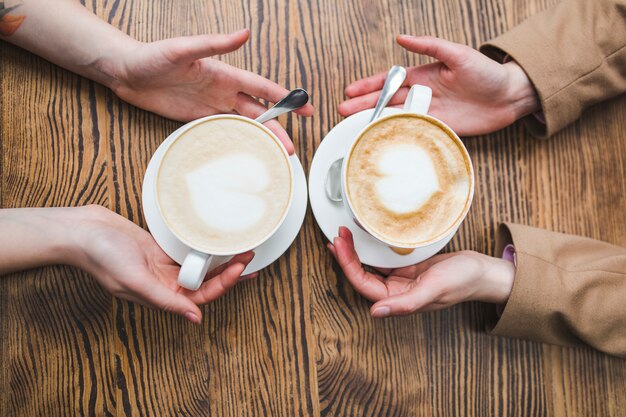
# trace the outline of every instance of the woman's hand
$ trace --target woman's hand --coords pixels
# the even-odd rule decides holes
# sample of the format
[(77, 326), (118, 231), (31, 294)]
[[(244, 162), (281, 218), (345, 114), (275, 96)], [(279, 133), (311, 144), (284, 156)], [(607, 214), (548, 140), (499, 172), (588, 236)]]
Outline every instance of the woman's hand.
[[(398, 105), (404, 102), (410, 88), (414, 83), (429, 86), (433, 91), (433, 97), (429, 113), (446, 123), (460, 136), (486, 134), (503, 128), (524, 116), (540, 109), (539, 100), (532, 84), (522, 69), (514, 62), (499, 64), (470, 47), (431, 37), (417, 37), (401, 35), (397, 39), (398, 43), (407, 50), (435, 58), (438, 62), (409, 68), (404, 86), (392, 99), (389, 105)], [(339, 113), (346, 116), (375, 106), (386, 78), (386, 72), (354, 82), (346, 88), (345, 93), (349, 99), (339, 105)]]
[(201, 312), (197, 305), (208, 303), (222, 296), (238, 282), (258, 275), (239, 277), (255, 254), (249, 252), (236, 256), (231, 261), (211, 272), (197, 291), (189, 291), (177, 285), (179, 266), (163, 252), (148, 232), (121, 216), (103, 207), (95, 205), (75, 208), (0, 209), (0, 275), (29, 268), (53, 264), (64, 264), (79, 267), (92, 275), (106, 289), (117, 297), (179, 314), (196, 323), (201, 322)]
[(111, 211), (100, 206), (88, 206), (72, 210), (81, 210), (79, 214), (75, 215), (72, 237), (73, 244), (70, 256), (66, 256), (65, 263), (77, 266), (93, 275), (102, 286), (117, 297), (181, 315), (195, 323), (200, 323), (202, 315), (197, 305), (209, 303), (224, 295), (241, 280), (254, 277), (239, 277), (255, 254), (250, 252), (236, 256), (229, 262), (211, 273), (197, 291), (191, 291), (178, 286), (177, 279), (180, 267), (162, 251), (149, 233), (135, 224)]
[[(256, 99), (261, 99), (275, 103), (287, 94), (288, 90), (261, 76), (231, 66), (211, 57), (217, 55), (228, 53), (238, 49), (250, 38), (248, 29), (226, 35), (203, 35), (175, 38), (149, 43), (138, 43), (122, 49), (120, 58), (116, 58), (114, 68), (102, 68), (107, 72), (112, 72), (111, 88), (120, 98), (134, 105), (172, 119), (186, 121), (218, 113), (236, 113), (255, 119), (267, 109)], [(275, 133), (284, 144), (291, 155), (294, 150), (290, 138), (278, 122), (275, 120), (267, 122), (267, 126)], [(313, 107), (308, 104), (296, 112), (309, 117), (313, 112)]]
[[(63, 67), (110, 87), (120, 98), (134, 105), (172, 119), (185, 122), (198, 118), (219, 113), (237, 113), (254, 119), (266, 110), (257, 100), (264, 100), (275, 103), (289, 93), (286, 89), (263, 77), (228, 65), (211, 57), (238, 50), (250, 38), (248, 29), (226, 35), (205, 35), (181, 37), (147, 43), (139, 42), (91, 13), (76, 0), (57, 0), (53, 2), (43, 1), (25, 1), (16, 8), (9, 29), (0, 32), (11, 31), (11, 36), (0, 37), (31, 51)], [(288, 135), (277, 121), (273, 120), (266, 124), (285, 145), (288, 152), (293, 154), (293, 145)], [(314, 110), (310, 104), (297, 111), (304, 116), (310, 116)]]
[(328, 247), (343, 270), (346, 276), (357, 292), (375, 303), (370, 309), (373, 317), (382, 317), (432, 311), (442, 309), (464, 301), (480, 301), (498, 304), (506, 304), (511, 291), (515, 270), (512, 262), (469, 251), (438, 255), (421, 263), (404, 268), (392, 269), (380, 269), (381, 275), (365, 271), (362, 266), (355, 250), (351, 232), (343, 226), (339, 231), (339, 235)]

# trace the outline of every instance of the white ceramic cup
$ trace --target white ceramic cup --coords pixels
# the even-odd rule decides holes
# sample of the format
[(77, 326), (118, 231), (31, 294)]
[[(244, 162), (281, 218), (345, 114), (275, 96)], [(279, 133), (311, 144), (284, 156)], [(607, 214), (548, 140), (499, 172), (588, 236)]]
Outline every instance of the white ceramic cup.
[[(157, 169), (155, 170), (154, 193), (159, 215), (173, 236), (190, 248), (181, 266), (178, 278), (178, 284), (182, 287), (192, 290), (197, 290), (201, 285), (208, 272), (228, 262), (235, 255), (253, 250), (271, 238), (283, 223), (291, 207), (294, 193), (294, 175), (292, 166), (289, 162), (289, 156), (284, 146), (272, 131), (256, 121), (243, 116), (235, 115), (220, 114), (195, 120), (187, 124), (177, 131), (176, 136), (167, 146), (163, 154), (164, 156), (158, 163)], [(162, 161), (166, 158), (169, 148), (183, 135), (189, 130), (201, 123), (214, 119), (226, 119), (224, 118), (238, 120), (255, 125), (270, 135), (282, 151), (287, 162), (286, 166), (289, 171), (291, 182), (289, 202), (279, 222), (269, 233), (249, 247), (238, 249), (236, 253), (224, 252), (207, 253), (193, 246), (170, 225), (164, 216), (159, 202), (158, 177)]]
[[(342, 166), (341, 187), (344, 206), (357, 225), (372, 237), (388, 246), (395, 252), (401, 255), (413, 254), (418, 263), (427, 259), (444, 247), (453, 237), (470, 209), (474, 191), (474, 176), (472, 163), (466, 148), (460, 139), (445, 123), (427, 114), (432, 98), (432, 90), (428, 87), (420, 85), (413, 85), (406, 99), (401, 113), (395, 113), (378, 119), (370, 123), (356, 135), (344, 158)], [(426, 242), (415, 245), (401, 245), (387, 241), (370, 230), (358, 217), (352, 207), (349, 196), (346, 191), (348, 162), (356, 144), (364, 133), (374, 124), (381, 123), (388, 119), (392, 119), (406, 113), (417, 114), (426, 119), (445, 128), (464, 154), (468, 163), (470, 178), (470, 191), (467, 202), (462, 213), (452, 225), (443, 233)], [(423, 254), (422, 258), (416, 256), (415, 251)]]

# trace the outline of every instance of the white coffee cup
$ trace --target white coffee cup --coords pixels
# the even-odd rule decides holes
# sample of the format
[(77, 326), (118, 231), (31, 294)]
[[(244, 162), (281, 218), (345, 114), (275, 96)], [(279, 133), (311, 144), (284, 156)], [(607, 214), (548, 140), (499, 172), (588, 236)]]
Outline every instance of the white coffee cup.
[[(355, 223), (359, 227), (375, 239), (386, 245), (399, 255), (411, 255), (415, 262), (420, 262), (430, 257), (448, 243), (456, 233), (460, 225), (465, 218), (470, 208), (474, 190), (474, 175), (472, 163), (466, 148), (458, 136), (445, 123), (427, 114), (432, 98), (432, 90), (428, 87), (420, 85), (413, 85), (405, 101), (402, 112), (383, 117), (371, 122), (357, 134), (344, 157), (341, 175), (341, 188), (344, 206)], [(386, 119), (390, 119), (406, 113), (418, 114), (425, 119), (445, 128), (452, 139), (456, 141), (459, 149), (464, 153), (469, 168), (470, 188), (466, 204), (462, 213), (452, 225), (441, 235), (428, 241), (413, 245), (401, 245), (396, 242), (387, 241), (382, 237), (371, 231), (364, 222), (360, 221), (352, 206), (347, 190), (347, 178), (348, 162), (357, 143), (361, 137), (373, 124), (378, 123)]]
[[(158, 181), (154, 180), (154, 193), (159, 216), (173, 236), (190, 248), (190, 250), (181, 265), (178, 278), (178, 284), (182, 287), (192, 290), (197, 290), (201, 285), (208, 272), (228, 262), (233, 256), (253, 250), (264, 243), (273, 236), (283, 223), (291, 207), (294, 193), (294, 175), (292, 165), (288, 162), (285, 167), (288, 167), (291, 187), (289, 195), (289, 200), (280, 220), (271, 231), (248, 247), (240, 248), (235, 252), (226, 252), (212, 251), (208, 253), (190, 243), (173, 228), (168, 223), (163, 213), (159, 197)], [(215, 119), (229, 119), (238, 120), (255, 125), (269, 135), (281, 149), (286, 161), (289, 161), (289, 156), (284, 146), (274, 133), (262, 124), (243, 116), (224, 114), (220, 114), (195, 120), (187, 124), (177, 131), (173, 139), (164, 150), (163, 155), (167, 155), (169, 149), (189, 130), (202, 123)], [(155, 176), (158, 177), (164, 156), (158, 163)]]

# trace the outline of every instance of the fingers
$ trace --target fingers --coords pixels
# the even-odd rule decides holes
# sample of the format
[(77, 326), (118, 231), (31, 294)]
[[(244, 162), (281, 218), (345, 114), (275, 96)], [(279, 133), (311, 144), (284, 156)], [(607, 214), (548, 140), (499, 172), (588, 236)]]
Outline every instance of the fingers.
[[(285, 97), (289, 92), (287, 89), (272, 81), (251, 72), (239, 69), (235, 69), (236, 73), (234, 75), (240, 82), (242, 86), (241, 91), (247, 95), (259, 98), (274, 103), (276, 103)], [(315, 110), (310, 103), (308, 103), (294, 112), (303, 116), (311, 116)]]
[(372, 76), (359, 80), (353, 83), (346, 87), (345, 92), (346, 96), (351, 97), (356, 97), (373, 92), (381, 90), (384, 85), (388, 72), (382, 72)]
[(150, 287), (148, 291), (142, 294), (135, 294), (136, 298), (140, 299), (144, 302), (156, 308), (183, 316), (188, 320), (195, 324), (201, 323), (202, 314), (197, 305), (190, 299), (184, 295), (169, 288), (157, 281), (156, 282), (150, 277), (150, 282), (155, 282)]
[[(264, 106), (250, 96), (243, 93), (239, 93), (235, 105), (235, 110), (240, 114), (255, 119), (267, 110)], [(294, 145), (289, 136), (277, 120), (270, 120), (264, 124), (275, 134), (285, 147), (289, 155), (294, 154)]]
[(329, 243), (328, 242), (327, 247), (335, 259), (336, 259), (337, 255), (336, 251), (333, 244)]
[(439, 277), (432, 267), (437, 264), (458, 255), (458, 253), (448, 253), (435, 256), (423, 262), (407, 267), (394, 270), (391, 274), (398, 277), (405, 277), (411, 279), (415, 279), (413, 287), (409, 291), (380, 300), (371, 307), (371, 313), (373, 317), (379, 318), (396, 315), (405, 315), (418, 312), (436, 311), (449, 305), (440, 302), (441, 294), (446, 293), (446, 287), (450, 285), (449, 280), (436, 279)]
[(241, 263), (247, 266), (254, 258), (255, 254), (252, 250), (235, 256), (227, 263), (227, 265), (231, 265), (237, 263)]
[(212, 278), (203, 284), (197, 291), (197, 295), (190, 298), (198, 304), (205, 304), (216, 300), (224, 295), (233, 287), (237, 284), (241, 275), (246, 268), (246, 264), (240, 263), (236, 263), (231, 265), (230, 265), (220, 274)]
[[(417, 37), (405, 35), (399, 35), (396, 40), (399, 44), (410, 51), (430, 56), (437, 59), (450, 68), (458, 67), (464, 64), (469, 56), (468, 52), (473, 50), (469, 47), (433, 37)], [(355, 82), (346, 88), (345, 95), (350, 98), (339, 105), (339, 113), (344, 116), (348, 116), (363, 110), (374, 108), (388, 73), (384, 72)], [(410, 68), (403, 86), (392, 99), (389, 105), (393, 106), (403, 103), (408, 93), (410, 85), (417, 84), (430, 85), (432, 80), (428, 79), (441, 68), (441, 64), (430, 64)]]
[[(159, 41), (168, 59), (174, 63), (189, 63), (199, 59), (231, 52), (237, 50), (249, 39), (250, 33), (249, 28), (225, 35), (203, 35), (183, 37)], [(232, 78), (237, 80), (242, 86), (241, 91), (246, 94), (275, 103), (281, 100), (289, 91), (274, 82), (254, 73), (236, 68), (227, 66)], [(304, 116), (311, 116), (314, 111), (313, 105), (307, 104), (295, 112)]]
[(343, 226), (340, 226), (338, 232), (339, 237), (340, 237), (346, 240), (349, 245), (354, 248), (354, 243), (353, 236), (351, 232), (347, 227)]
[(347, 278), (353, 286), (357, 292), (372, 301), (376, 301), (385, 298), (388, 294), (387, 289), (381, 278), (374, 274), (368, 272), (363, 269), (357, 254), (355, 250), (350, 231), (346, 228), (342, 227), (339, 232), (340, 236), (336, 237), (333, 244), (334, 250), (331, 251), (337, 260)]
[(270, 120), (265, 123), (265, 126), (269, 128), (278, 138), (285, 147), (289, 155), (293, 155), (295, 151), (294, 145), (291, 139), (280, 123), (276, 120)]
[(246, 263), (250, 262), (250, 260), (254, 258), (254, 252), (250, 251), (243, 254), (239, 254), (235, 256), (228, 262), (219, 266), (208, 272), (204, 280), (207, 281), (212, 278), (220, 274), (228, 267), (233, 264), (238, 262), (242, 263)]
[(229, 53), (238, 49), (248, 40), (250, 34), (249, 29), (245, 29), (229, 34), (202, 35), (182, 37), (161, 41), (166, 48), (168, 59), (175, 63), (191, 62), (203, 58), (216, 55)]
[(233, 258), (221, 272), (202, 284), (198, 290), (194, 292), (185, 292), (192, 301), (197, 304), (205, 304), (213, 301), (223, 296), (240, 281), (241, 275), (254, 256), (252, 252), (239, 255)]
[(255, 273), (248, 274), (240, 277), (239, 281), (241, 282), (251, 280), (258, 277), (259, 275), (259, 273), (257, 272), (253, 272)]
[(434, 300), (434, 296), (424, 285), (417, 285), (407, 292), (381, 300), (373, 305), (370, 310), (373, 317), (378, 318), (401, 315), (406, 315), (420, 311), (420, 309), (429, 306)]
[[(405, 35), (398, 35), (397, 40), (398, 44), (410, 51), (435, 58), (444, 63), (446, 66), (451, 67), (462, 65), (468, 57), (468, 51), (473, 50), (465, 45), (458, 44), (434, 37), (424, 36), (420, 37)], [(382, 89), (387, 76), (387, 72), (382, 72), (375, 75), (357, 81), (346, 87), (345, 91), (346, 97), (353, 98), (363, 96), (371, 93), (378, 92)], [(403, 86), (409, 86), (416, 83), (421, 83), (421, 79), (415, 79), (415, 73), (409, 72)], [(420, 66), (409, 69), (415, 71)], [(366, 108), (374, 107), (375, 99), (373, 104)]]
[(460, 66), (466, 61), (468, 54), (467, 54), (469, 47), (438, 38), (427, 36), (422, 36), (398, 35), (397, 40), (398, 44), (409, 51), (432, 57), (442, 62), (447, 66), (451, 68)]
[[(380, 91), (376, 91), (364, 95), (352, 98), (343, 102), (339, 106), (338, 111), (342, 116), (346, 117), (358, 112), (375, 107), (380, 95)], [(388, 105), (391, 106), (401, 104), (405, 101), (409, 91), (409, 87), (401, 87), (398, 91), (391, 99)]]
[[(407, 76), (403, 85), (392, 98), (388, 106), (393, 107), (402, 107), (412, 85), (418, 84), (430, 86), (436, 94), (439, 74), (442, 67), (442, 63), (432, 63), (409, 68), (407, 70)], [(363, 110), (374, 108), (380, 95), (381, 84), (380, 88), (376, 90), (370, 91), (366, 88), (351, 89), (350, 91), (346, 90), (349, 99), (340, 104), (338, 110), (340, 114), (346, 117)], [(365, 80), (361, 80), (352, 85), (355, 85)], [(373, 82), (371, 86), (376, 86)]]

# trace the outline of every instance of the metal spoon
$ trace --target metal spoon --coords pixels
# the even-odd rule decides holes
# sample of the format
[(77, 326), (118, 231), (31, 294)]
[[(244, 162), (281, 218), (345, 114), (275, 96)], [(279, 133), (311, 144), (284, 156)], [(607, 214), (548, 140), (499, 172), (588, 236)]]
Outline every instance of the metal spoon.
[(260, 123), (264, 123), (281, 115), (295, 110), (305, 105), (309, 100), (309, 96), (306, 90), (299, 88), (292, 91), (281, 100), (268, 110), (257, 118), (255, 120)]
[[(388, 73), (386, 80), (372, 116), (369, 122), (370, 123), (379, 118), (389, 101), (402, 85), (406, 77), (406, 69), (400, 66), (393, 66)], [(340, 202), (343, 200), (341, 190), (341, 170), (344, 158), (340, 158), (332, 163), (327, 173), (325, 181), (325, 191), (328, 198), (334, 202)]]

